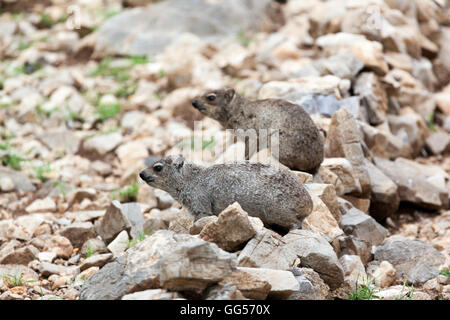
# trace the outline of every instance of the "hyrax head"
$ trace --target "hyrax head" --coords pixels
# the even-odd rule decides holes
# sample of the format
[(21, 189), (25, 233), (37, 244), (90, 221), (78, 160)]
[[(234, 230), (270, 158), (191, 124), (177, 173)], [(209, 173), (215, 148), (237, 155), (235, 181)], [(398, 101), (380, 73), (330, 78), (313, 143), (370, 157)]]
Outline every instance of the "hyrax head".
[(177, 155), (175, 156), (169, 156), (155, 161), (148, 167), (139, 174), (140, 178), (144, 181), (150, 186), (164, 190), (170, 193), (175, 190), (179, 185), (182, 179), (182, 169), (184, 165), (185, 158), (181, 155)]
[(201, 96), (196, 98), (192, 101), (192, 105), (203, 114), (216, 120), (220, 122), (226, 122), (230, 111), (230, 104), (235, 94), (235, 89), (224, 88), (226, 89), (222, 89), (210, 91)]

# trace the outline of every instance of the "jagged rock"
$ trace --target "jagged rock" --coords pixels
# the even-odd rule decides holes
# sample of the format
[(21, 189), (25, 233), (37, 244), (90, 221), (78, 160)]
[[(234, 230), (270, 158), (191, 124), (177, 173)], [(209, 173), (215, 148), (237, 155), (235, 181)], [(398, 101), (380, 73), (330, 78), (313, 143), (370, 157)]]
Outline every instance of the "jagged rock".
[(365, 165), (370, 178), (371, 188), (371, 192), (370, 215), (379, 221), (381, 221), (395, 213), (397, 210), (400, 202), (398, 194), (398, 189), (396, 184), (379, 169), (369, 161), (365, 160)]
[[(308, 183), (306, 186), (312, 193), (320, 198), (325, 204), (337, 222), (339, 223), (341, 219), (341, 214), (339, 208), (339, 204), (337, 198), (336, 191), (333, 185), (329, 184), (313, 183)], [(308, 182), (303, 182), (306, 183)]]
[(361, 190), (358, 190), (361, 195), (368, 195), (370, 192), (370, 181), (367, 171), (364, 166), (364, 155), (361, 144), (361, 136), (358, 127), (358, 123), (352, 114), (345, 108), (342, 108), (333, 115), (327, 135), (324, 148), (325, 157), (344, 157), (350, 162), (353, 168), (354, 178), (358, 180)]
[(143, 218), (140, 207), (138, 203), (126, 203), (122, 204), (115, 199), (108, 208), (102, 219), (97, 232), (108, 245), (121, 231), (126, 230), (133, 237), (137, 237), (139, 233), (143, 233)]
[(334, 242), (339, 236), (343, 235), (343, 232), (340, 228), (338, 223), (332, 214), (329, 209), (321, 199), (317, 196), (311, 194), (311, 198), (313, 202), (313, 209), (310, 215), (305, 218), (302, 223), (302, 228), (306, 230), (312, 231), (324, 235), (330, 242)]
[(355, 208), (352, 208), (343, 216), (341, 222), (341, 226), (344, 231), (347, 235), (352, 235), (359, 239), (367, 242), (373, 245), (378, 245), (382, 243), (386, 236), (388, 232), (383, 226), (378, 223), (370, 216), (359, 210)]
[(320, 176), (325, 183), (333, 185), (335, 188), (337, 195), (341, 195), (349, 193), (356, 192), (360, 193), (362, 189), (358, 179), (354, 177), (355, 173), (351, 164), (346, 158), (325, 158), (320, 167), (319, 172)]
[(264, 268), (286, 270), (292, 268), (297, 258), (297, 254), (288, 245), (287, 247), (281, 236), (272, 231), (267, 229), (263, 229), (257, 233), (253, 239), (249, 241), (242, 251), (240, 253), (238, 259), (238, 265), (242, 267), (259, 268)]
[(17, 240), (13, 240), (3, 245), (5, 246), (0, 247), (0, 264), (17, 264), (28, 265), (29, 262), (37, 258), (39, 251), (37, 248), (32, 245), (28, 245), (21, 248), (20, 242), (16, 241)]
[[(364, 140), (372, 155), (380, 157), (385, 158), (393, 159), (399, 157), (410, 157), (412, 153), (411, 147), (404, 142), (402, 138), (399, 137), (392, 134), (386, 124), (379, 125), (378, 127), (373, 127), (363, 123), (361, 123), (362, 131), (364, 135)], [(405, 132), (404, 137), (407, 136)]]
[(361, 261), (365, 264), (371, 260), (372, 256), (371, 250), (373, 246), (369, 242), (362, 240), (351, 235), (349, 236), (343, 236), (338, 239), (339, 243), (340, 253), (350, 255), (358, 255), (361, 259)]
[[(301, 276), (305, 278), (311, 283), (314, 289), (315, 296), (314, 300), (325, 300), (330, 298), (330, 289), (328, 285), (322, 279), (317, 272), (310, 268), (298, 268), (294, 270), (294, 275), (296, 274), (296, 270), (300, 271)], [(294, 293), (289, 299), (294, 299), (304, 297), (304, 292), (301, 292), (301, 288), (298, 292)], [(308, 292), (308, 296), (310, 296), (310, 292)]]
[(201, 230), (200, 237), (204, 240), (214, 242), (221, 248), (227, 251), (235, 251), (241, 247), (256, 234), (257, 231), (250, 221), (248, 215), (241, 207), (239, 203), (235, 202), (229, 206), (223, 211), (220, 213), (217, 220), (209, 223)]
[[(394, 135), (403, 141), (405, 145), (410, 147), (413, 157), (417, 157), (422, 149), (426, 139), (429, 134), (429, 130), (425, 122), (420, 115), (414, 112), (409, 112), (401, 115), (391, 115), (391, 114), (387, 116), (388, 121), (390, 130)], [(390, 157), (395, 156), (393, 153)]]
[(330, 55), (336, 54), (340, 52), (350, 52), (357, 58), (363, 62), (365, 66), (373, 70), (378, 74), (383, 75), (388, 72), (388, 66), (384, 58), (382, 50), (383, 48), (379, 42), (367, 40), (363, 35), (360, 35), (342, 32), (327, 34), (316, 39), (316, 44), (324, 50), (325, 54)]
[(320, 274), (320, 275), (329, 286), (334, 289), (340, 286), (344, 279), (343, 270), (333, 249), (333, 248), (325, 239), (318, 235), (309, 231), (303, 230), (293, 230), (283, 237), (283, 241), (286, 243), (286, 247), (290, 247), (300, 259), (300, 266), (311, 268)]
[(109, 243), (108, 247), (107, 247), (110, 252), (113, 253), (114, 257), (116, 257), (122, 254), (129, 246), (129, 238), (128, 234), (126, 230), (122, 230), (113, 241)]
[(111, 299), (118, 299), (138, 288), (143, 290), (159, 287), (170, 290), (201, 292), (208, 286), (218, 282), (233, 271), (236, 265), (236, 256), (219, 249), (215, 243), (206, 242), (188, 234), (176, 234), (172, 231), (160, 230), (127, 251), (127, 253), (117, 258), (112, 262), (106, 265), (85, 282), (80, 292), (80, 299), (84, 300)]
[(344, 271), (344, 278), (346, 283), (355, 291), (357, 283), (363, 283), (366, 278), (366, 272), (363, 263), (358, 255), (342, 255), (339, 260), (341, 264)]
[(47, 262), (51, 263), (55, 260), (57, 256), (56, 253), (52, 252), (39, 252), (38, 255), (38, 260), (42, 262)]
[(97, 254), (106, 253), (107, 253), (108, 250), (105, 244), (101, 239), (97, 238), (92, 238), (83, 243), (82, 247), (81, 247), (80, 251), (79, 251), (82, 257), (86, 257), (89, 253), (88, 252), (93, 255)]
[(69, 239), (60, 235), (54, 235), (45, 240), (43, 250), (44, 251), (55, 253), (58, 257), (65, 259), (67, 259), (71, 256), (73, 251), (73, 247)]
[(386, 93), (380, 82), (375, 74), (370, 72), (362, 72), (358, 77), (354, 85), (354, 93), (360, 96), (363, 104), (367, 109), (368, 116), (370, 125), (378, 125), (386, 120), (386, 113), (388, 108), (388, 104), (387, 97)]
[(375, 157), (374, 160), (377, 167), (385, 174), (397, 184), (400, 201), (410, 202), (422, 207), (430, 209), (448, 208), (448, 191), (437, 186), (431, 183), (424, 177), (423, 170), (420, 170), (406, 161), (402, 161), (402, 158), (396, 159), (396, 161), (391, 161)]
[(80, 248), (87, 240), (97, 237), (94, 229), (94, 225), (90, 222), (76, 222), (64, 228), (60, 231), (60, 235), (69, 239), (73, 246)]
[(392, 236), (387, 238), (384, 244), (376, 249), (373, 257), (380, 262), (385, 260), (392, 264), (397, 273), (397, 279), (403, 280), (404, 279), (413, 284), (418, 284), (423, 283), (439, 274), (438, 268), (445, 260), (444, 256), (438, 251), (430, 245), (418, 240), (409, 240), (396, 236)]
[(190, 228), (189, 233), (193, 235), (200, 234), (200, 233), (204, 227), (210, 223), (215, 222), (217, 221), (218, 217), (214, 215), (213, 216), (209, 216), (198, 219), (200, 220), (195, 221), (192, 227)]
[(236, 270), (229, 275), (224, 278), (219, 284), (224, 285), (228, 283), (234, 284), (244, 296), (249, 299), (260, 300), (265, 300), (271, 289), (271, 285), (266, 281), (260, 280), (256, 277), (250, 273), (242, 270)]

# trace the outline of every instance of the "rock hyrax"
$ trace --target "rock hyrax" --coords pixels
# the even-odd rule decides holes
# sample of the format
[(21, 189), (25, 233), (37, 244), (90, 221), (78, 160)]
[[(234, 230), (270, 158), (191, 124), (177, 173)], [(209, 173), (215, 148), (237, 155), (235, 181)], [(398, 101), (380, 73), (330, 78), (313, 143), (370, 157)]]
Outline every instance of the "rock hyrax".
[(309, 194), (296, 175), (288, 170), (268, 165), (243, 161), (207, 166), (201, 166), (187, 161), (182, 155), (165, 157), (157, 161), (140, 173), (140, 177), (150, 186), (164, 190), (169, 193), (192, 213), (196, 220), (202, 217), (212, 215), (218, 215), (231, 204), (237, 201), (246, 212), (251, 216), (259, 217), (266, 225), (288, 230), (299, 227), (303, 219), (311, 213), (313, 204)]
[(208, 92), (192, 101), (193, 106), (205, 115), (219, 121), (226, 129), (256, 129), (279, 129), (279, 161), (292, 169), (315, 172), (323, 160), (323, 138), (320, 132), (310, 117), (301, 106), (279, 99), (270, 99), (250, 101), (236, 93), (234, 89), (221, 89)]

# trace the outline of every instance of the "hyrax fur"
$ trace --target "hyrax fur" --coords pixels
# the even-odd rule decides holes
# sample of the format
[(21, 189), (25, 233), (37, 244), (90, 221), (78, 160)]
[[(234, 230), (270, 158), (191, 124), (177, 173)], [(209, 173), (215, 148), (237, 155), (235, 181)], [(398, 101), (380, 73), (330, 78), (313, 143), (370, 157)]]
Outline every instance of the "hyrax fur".
[(324, 143), (322, 135), (310, 117), (301, 106), (279, 99), (270, 99), (251, 101), (241, 96), (232, 89), (212, 90), (192, 101), (193, 106), (205, 115), (219, 121), (226, 129), (254, 129), (257, 133), (261, 129), (265, 130), (272, 129), (279, 130), (279, 161), (290, 168), (305, 171), (315, 172), (323, 161), (324, 151)]
[(164, 190), (169, 193), (193, 214), (196, 220), (202, 217), (210, 215), (219, 215), (226, 207), (237, 201), (250, 216), (259, 217), (266, 225), (288, 230), (300, 227), (302, 220), (311, 213), (313, 204), (309, 194), (296, 175), (288, 170), (268, 165), (243, 161), (207, 166), (201, 166), (187, 161), (182, 155), (165, 157), (156, 162), (140, 173), (140, 177), (150, 186)]

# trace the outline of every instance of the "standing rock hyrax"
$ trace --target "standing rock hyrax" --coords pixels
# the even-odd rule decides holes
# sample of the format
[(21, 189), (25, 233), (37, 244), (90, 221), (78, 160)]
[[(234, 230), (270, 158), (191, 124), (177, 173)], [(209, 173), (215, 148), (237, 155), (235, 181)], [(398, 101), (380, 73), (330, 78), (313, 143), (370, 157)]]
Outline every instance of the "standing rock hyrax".
[(242, 208), (251, 216), (258, 217), (268, 226), (279, 227), (284, 230), (288, 230), (299, 227), (303, 219), (311, 213), (313, 204), (309, 194), (296, 175), (288, 170), (264, 164), (245, 161), (227, 163), (208, 166), (202, 166), (188, 162), (182, 155), (165, 157), (157, 161), (140, 173), (140, 177), (150, 186), (164, 190), (169, 193), (192, 213), (196, 220), (202, 217), (210, 215), (219, 215), (223, 210), (234, 202), (238, 202)]
[(279, 129), (279, 161), (292, 169), (315, 172), (323, 160), (324, 147), (322, 135), (310, 117), (301, 106), (279, 99), (270, 99), (250, 101), (236, 93), (234, 89), (222, 89), (208, 92), (192, 101), (193, 106), (205, 115), (219, 121), (226, 129), (256, 129), (275, 129)]

